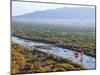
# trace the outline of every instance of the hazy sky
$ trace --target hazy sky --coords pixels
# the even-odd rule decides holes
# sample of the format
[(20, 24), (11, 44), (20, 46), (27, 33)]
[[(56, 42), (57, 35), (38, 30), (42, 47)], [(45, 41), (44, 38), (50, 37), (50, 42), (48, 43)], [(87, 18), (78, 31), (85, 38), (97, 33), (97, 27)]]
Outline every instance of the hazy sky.
[[(75, 7), (82, 7), (84, 6), (80, 6), (76, 5), (78, 6), (74, 5), (70, 5), (56, 4), (51, 4), (39, 3), (25, 2), (19, 2), (13, 1), (12, 4), (12, 16), (22, 15), (27, 13), (31, 13), (32, 12), (45, 10), (52, 9), (60, 8), (65, 7), (72, 7), (70, 8)], [(88, 7), (93, 7), (91, 6), (87, 6)], [(85, 7), (86, 7), (86, 6), (85, 6)]]

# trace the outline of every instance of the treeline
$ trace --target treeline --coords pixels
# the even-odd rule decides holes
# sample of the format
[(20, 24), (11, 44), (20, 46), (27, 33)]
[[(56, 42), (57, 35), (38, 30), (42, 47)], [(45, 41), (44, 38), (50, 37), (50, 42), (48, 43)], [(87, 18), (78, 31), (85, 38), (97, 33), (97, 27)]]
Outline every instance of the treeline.
[(70, 71), (74, 70), (72, 71), (79, 70), (85, 70), (85, 67), (81, 64), (72, 62), (72, 61), (66, 58), (63, 58), (53, 54), (48, 54), (43, 52), (36, 49), (32, 50), (31, 48), (27, 48), (18, 44), (17, 44), (13, 42), (12, 45), (12, 65), (11, 63), (12, 67), (12, 72), (11, 70), (12, 75), (20, 74), (35, 73), (50, 72), (66, 71)]
[(88, 27), (87, 25), (86, 27), (84, 26), (80, 27), (70, 26), (51, 25), (50, 27), (50, 25), (34, 24), (30, 24), (18, 23), (14, 23), (12, 26), (12, 34), (15, 35), (20, 36), (31, 39), (35, 40), (39, 41), (37, 40), (41, 41), (53, 43), (60, 46), (74, 50), (81, 51), (79, 50), (83, 50), (85, 54), (87, 54), (95, 57), (96, 55), (95, 56), (96, 52), (96, 45), (95, 34), (96, 36), (95, 31), (95, 27), (91, 26)]

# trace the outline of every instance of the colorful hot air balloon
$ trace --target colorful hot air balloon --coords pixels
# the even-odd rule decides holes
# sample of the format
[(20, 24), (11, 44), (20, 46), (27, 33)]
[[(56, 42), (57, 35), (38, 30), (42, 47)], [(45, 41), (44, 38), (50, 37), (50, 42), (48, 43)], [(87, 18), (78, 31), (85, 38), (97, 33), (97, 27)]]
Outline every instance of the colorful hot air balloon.
[(79, 58), (80, 57), (80, 53), (76, 52), (74, 54), (75, 58)]

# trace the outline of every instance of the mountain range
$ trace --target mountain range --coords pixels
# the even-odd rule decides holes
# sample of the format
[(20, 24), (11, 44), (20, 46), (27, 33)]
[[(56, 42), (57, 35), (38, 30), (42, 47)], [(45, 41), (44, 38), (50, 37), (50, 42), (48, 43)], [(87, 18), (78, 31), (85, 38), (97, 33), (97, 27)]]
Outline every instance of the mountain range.
[(24, 18), (37, 19), (77, 19), (82, 20), (91, 19), (95, 19), (95, 8), (90, 7), (92, 8), (89, 7), (72, 7), (74, 8), (68, 7), (62, 7), (64, 8), (51, 9), (42, 11), (38, 11), (25, 14), (18, 16), (13, 16), (13, 18), (22, 18), (26, 19)]

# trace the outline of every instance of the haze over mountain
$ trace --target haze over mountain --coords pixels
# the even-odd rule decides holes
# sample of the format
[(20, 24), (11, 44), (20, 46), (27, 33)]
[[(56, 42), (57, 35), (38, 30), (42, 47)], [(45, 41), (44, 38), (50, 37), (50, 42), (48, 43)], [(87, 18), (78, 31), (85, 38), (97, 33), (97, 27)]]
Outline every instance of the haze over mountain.
[(12, 17), (17, 19), (18, 18), (22, 18), (26, 19), (24, 18), (37, 19), (68, 19), (66, 20), (71, 19), (69, 20), (73, 19), (71, 20), (75, 19), (82, 20), (87, 20), (85, 19), (89, 20), (87, 19), (94, 20), (95, 18), (95, 8), (90, 7), (92, 8), (88, 7), (76, 7), (72, 8), (68, 7), (62, 7), (64, 8), (60, 8), (49, 10), (39, 11), (33, 12), (18, 16), (14, 16)]

